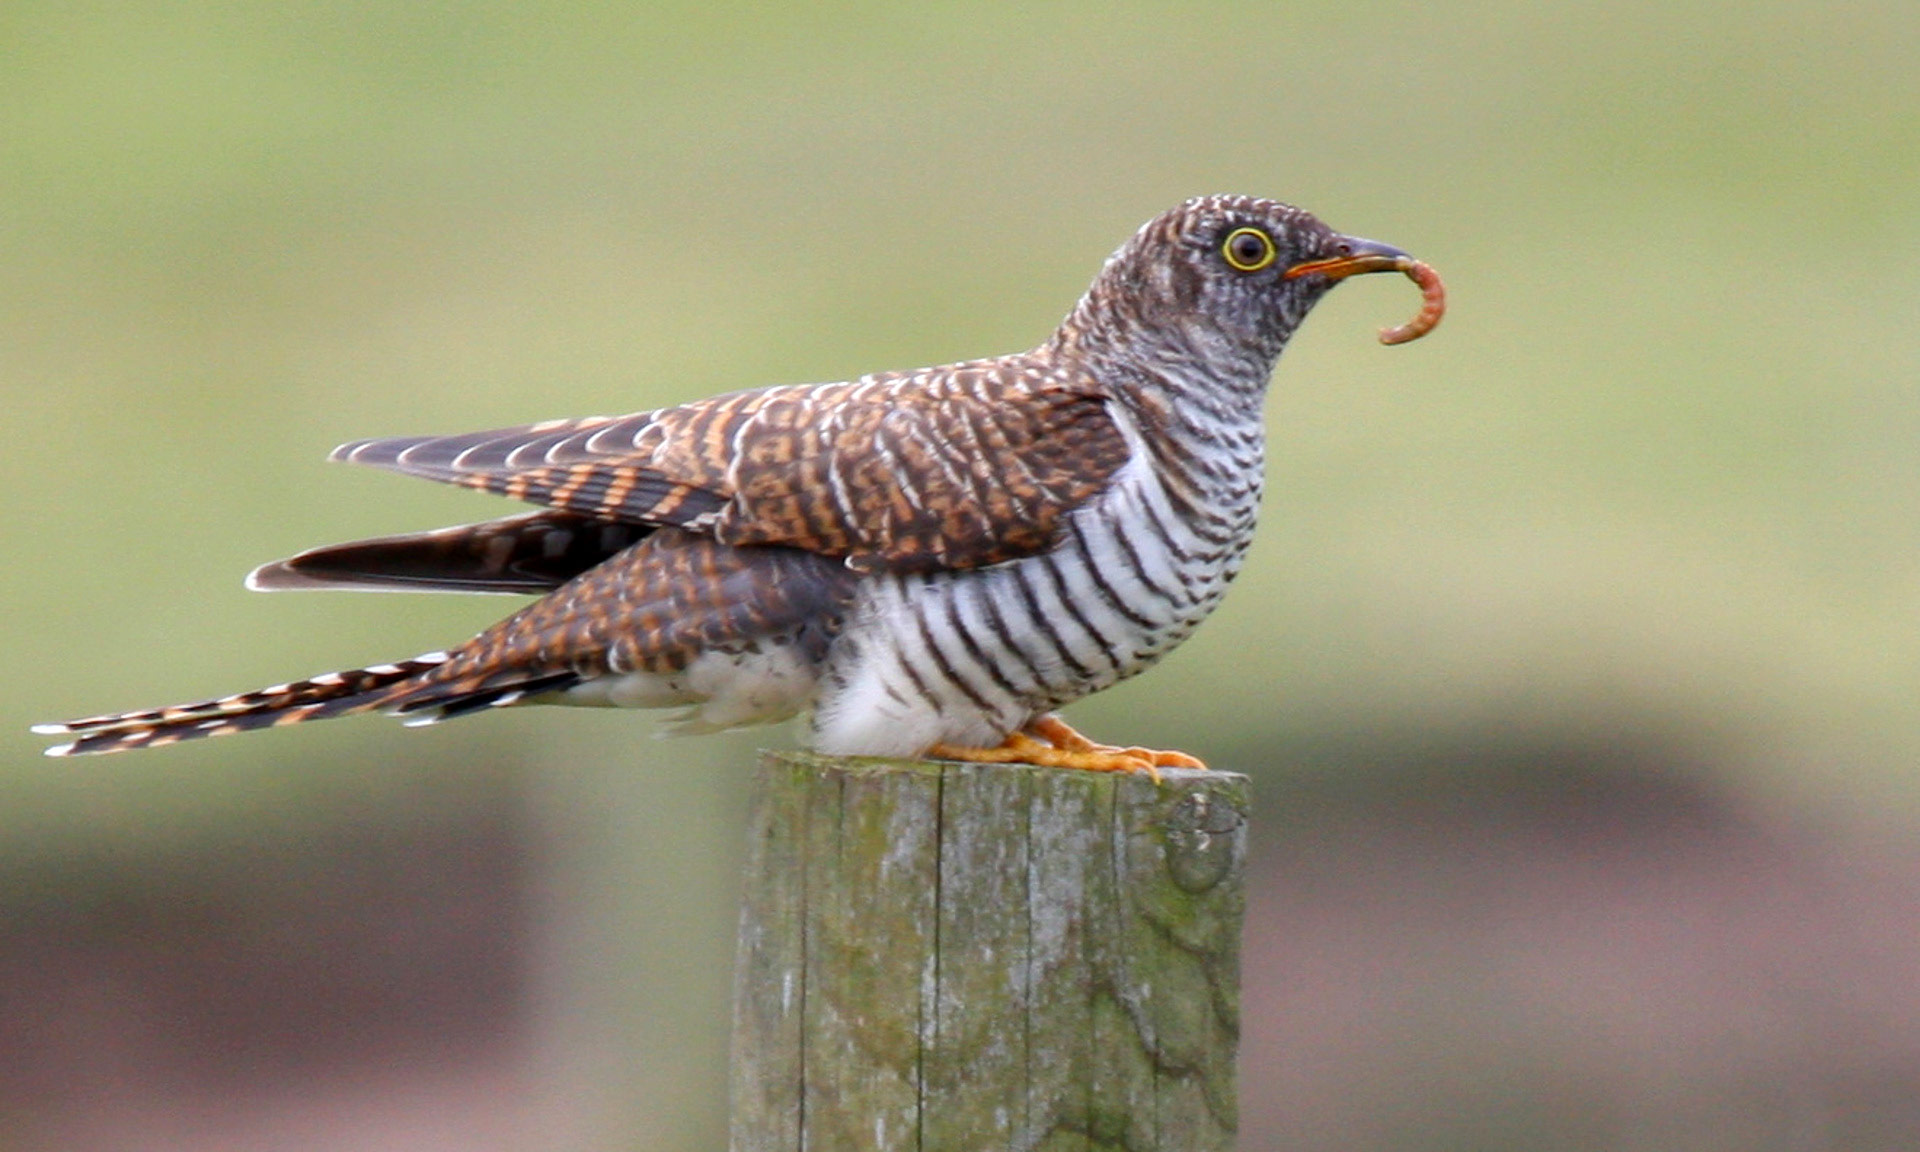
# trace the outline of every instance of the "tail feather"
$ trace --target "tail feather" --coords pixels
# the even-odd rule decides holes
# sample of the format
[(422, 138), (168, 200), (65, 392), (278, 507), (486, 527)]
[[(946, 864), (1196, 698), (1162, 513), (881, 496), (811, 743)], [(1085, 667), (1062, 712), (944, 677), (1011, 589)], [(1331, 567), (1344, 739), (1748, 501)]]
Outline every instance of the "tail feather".
[(96, 716), (60, 723), (34, 725), (38, 734), (74, 736), (78, 739), (46, 749), (46, 754), (57, 757), (111, 753), (145, 747), (159, 747), (182, 741), (381, 709), (413, 691), (412, 680), (448, 661), (448, 653), (434, 652), (406, 661), (320, 675), (300, 681), (201, 702), (133, 712)]
[(406, 698), (393, 702), (392, 710), (409, 727), (425, 726), (490, 708), (510, 706), (541, 695), (563, 690), (580, 682), (581, 676), (576, 672), (569, 670), (542, 675), (521, 675), (500, 683), (459, 683), (433, 686), (433, 690), (407, 693)]

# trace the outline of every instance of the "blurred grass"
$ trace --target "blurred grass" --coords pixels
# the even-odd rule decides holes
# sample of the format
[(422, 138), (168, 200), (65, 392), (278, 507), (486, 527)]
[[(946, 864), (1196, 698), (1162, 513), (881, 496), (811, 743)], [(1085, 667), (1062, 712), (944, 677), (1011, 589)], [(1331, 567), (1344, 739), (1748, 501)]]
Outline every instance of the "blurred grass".
[[(491, 757), (526, 773), (543, 821), (577, 832), (579, 885), (554, 958), (643, 1003), (604, 1042), (693, 1053), (631, 1074), (642, 1100), (714, 1092), (741, 761), (767, 733), (656, 747), (639, 716), (516, 714), (419, 734), (364, 720), (193, 746), (133, 762), (43, 764), (23, 728), (35, 720), (198, 697), (441, 646), (495, 619), (510, 601), (247, 596), (237, 582), (251, 565), (321, 542), (492, 515), (484, 499), (320, 462), (343, 439), (639, 408), (762, 383), (820, 379), (1008, 350), (1044, 336), (1111, 248), (1148, 215), (1200, 191), (1274, 194), (1425, 257), (1447, 275), (1453, 311), (1434, 338), (1386, 351), (1371, 335), (1415, 306), (1407, 286), (1362, 282), (1324, 304), (1281, 366), (1272, 403), (1267, 525), (1222, 615), (1161, 669), (1075, 710), (1091, 731), (1197, 749), (1307, 748), (1328, 732), (1680, 730), (1709, 747), (1729, 786), (1757, 801), (1913, 816), (1920, 727), (1920, 12), (1907, 2), (1424, 6), (1419, 4), (900, 6), (53, 4), (25, 1), (0, 10), (0, 385), (13, 431), (0, 570), (10, 619), (0, 727), (16, 768), (0, 778), (0, 833), (18, 849), (89, 835), (173, 840), (289, 806), (322, 812)], [(698, 880), (632, 901), (666, 810), (701, 814), (669, 837)], [(658, 1144), (711, 1130), (717, 1101), (685, 1118), (615, 1113)], [(695, 992), (669, 1012), (648, 974), (669, 972)], [(646, 932), (659, 908), (704, 951)]]

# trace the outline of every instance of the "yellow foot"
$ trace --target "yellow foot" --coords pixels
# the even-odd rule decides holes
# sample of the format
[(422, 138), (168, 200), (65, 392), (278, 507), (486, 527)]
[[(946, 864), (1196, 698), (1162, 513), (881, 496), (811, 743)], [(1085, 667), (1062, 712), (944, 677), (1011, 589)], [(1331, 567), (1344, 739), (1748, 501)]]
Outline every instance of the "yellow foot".
[(1016, 763), (1094, 771), (1145, 772), (1158, 784), (1160, 767), (1206, 769), (1203, 762), (1185, 753), (1097, 744), (1079, 733), (1054, 714), (1033, 720), (1023, 731), (1012, 733), (998, 747), (984, 748), (937, 744), (927, 750), (927, 757), (981, 763)]

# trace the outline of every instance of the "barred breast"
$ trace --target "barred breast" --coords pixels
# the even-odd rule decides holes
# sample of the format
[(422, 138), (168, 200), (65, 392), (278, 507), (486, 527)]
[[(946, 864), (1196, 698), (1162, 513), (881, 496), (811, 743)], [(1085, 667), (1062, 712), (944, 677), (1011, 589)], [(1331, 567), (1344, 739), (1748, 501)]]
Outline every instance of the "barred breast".
[(1145, 670), (1185, 639), (1220, 602), (1252, 538), (1260, 490), (1262, 437), (1259, 424), (1211, 428), (1201, 446), (1159, 436), (1150, 451), (1132, 417), (1115, 412), (1135, 451), (1107, 490), (1069, 517), (1055, 548), (978, 571), (888, 575), (865, 582), (823, 671), (813, 722), (813, 747), (830, 754), (915, 755), (934, 743), (990, 745), (1034, 718)]

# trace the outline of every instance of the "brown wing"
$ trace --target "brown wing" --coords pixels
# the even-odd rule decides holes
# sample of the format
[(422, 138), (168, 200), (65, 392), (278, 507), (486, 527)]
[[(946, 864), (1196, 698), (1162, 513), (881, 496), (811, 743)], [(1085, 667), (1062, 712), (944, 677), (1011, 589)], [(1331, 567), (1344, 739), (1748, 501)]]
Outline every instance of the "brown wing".
[(1027, 356), (831, 384), (763, 389), (625, 417), (598, 417), (447, 437), (394, 438), (357, 442), (338, 449), (333, 457), (467, 486), (594, 517), (695, 529), (725, 543), (785, 545), (844, 559), (853, 567), (919, 570), (980, 566), (1046, 548), (1065, 515), (1101, 489), (1126, 458), (1126, 442), (1097, 390), (1057, 376)]

